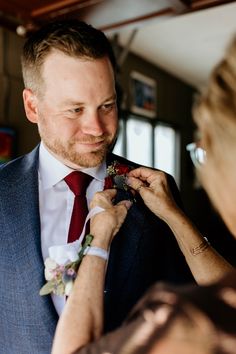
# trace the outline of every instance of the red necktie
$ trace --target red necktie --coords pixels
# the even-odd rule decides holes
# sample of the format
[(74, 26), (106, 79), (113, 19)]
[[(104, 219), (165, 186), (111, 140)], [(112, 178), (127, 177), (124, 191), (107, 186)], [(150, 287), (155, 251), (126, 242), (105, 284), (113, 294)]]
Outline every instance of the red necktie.
[(68, 243), (73, 242), (78, 239), (83, 229), (84, 223), (88, 212), (86, 194), (86, 190), (88, 186), (92, 179), (92, 177), (86, 174), (79, 171), (74, 171), (64, 178), (65, 181), (75, 196), (74, 200), (74, 204), (72, 214), (69, 231), (68, 238)]

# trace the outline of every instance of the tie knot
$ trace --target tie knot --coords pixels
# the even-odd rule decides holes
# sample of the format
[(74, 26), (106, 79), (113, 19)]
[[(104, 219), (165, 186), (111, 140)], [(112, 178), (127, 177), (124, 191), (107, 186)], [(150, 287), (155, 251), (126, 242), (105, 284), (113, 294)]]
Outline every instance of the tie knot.
[(64, 178), (65, 181), (73, 193), (77, 196), (82, 195), (86, 195), (86, 190), (88, 186), (92, 179), (92, 177), (82, 172), (78, 171), (74, 171), (72, 172)]

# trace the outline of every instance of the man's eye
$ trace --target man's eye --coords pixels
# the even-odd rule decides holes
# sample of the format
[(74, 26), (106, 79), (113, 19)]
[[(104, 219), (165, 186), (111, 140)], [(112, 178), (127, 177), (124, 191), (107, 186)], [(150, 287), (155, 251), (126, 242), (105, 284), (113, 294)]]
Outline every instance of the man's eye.
[(102, 109), (106, 111), (108, 111), (114, 108), (116, 104), (115, 102), (111, 102), (113, 103), (109, 103), (102, 105)]
[(78, 107), (73, 109), (70, 111), (74, 113), (78, 113), (82, 112), (83, 109), (80, 107)]
[(69, 109), (65, 112), (65, 116), (68, 118), (73, 119), (77, 119), (79, 115), (80, 116), (83, 112), (83, 107), (78, 107)]

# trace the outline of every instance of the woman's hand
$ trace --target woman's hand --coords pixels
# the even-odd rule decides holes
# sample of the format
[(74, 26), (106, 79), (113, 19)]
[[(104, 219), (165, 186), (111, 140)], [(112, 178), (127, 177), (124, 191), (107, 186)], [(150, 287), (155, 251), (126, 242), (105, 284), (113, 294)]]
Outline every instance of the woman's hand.
[[(75, 280), (74, 285), (58, 323), (52, 351), (53, 354), (64, 353), (72, 353), (79, 352), (79, 349), (85, 346), (90, 342), (100, 337), (102, 332), (103, 326), (104, 285), (106, 270), (106, 263), (103, 258), (86, 255), (83, 259), (78, 271), (78, 276)], [(116, 194), (116, 190), (112, 189), (96, 193), (93, 198), (91, 204), (91, 208), (98, 206), (105, 210), (93, 216), (90, 221), (90, 232), (94, 237), (92, 241), (92, 246), (108, 249), (113, 238), (118, 231), (125, 219), (128, 210), (132, 202), (124, 200), (115, 205), (112, 202)]]
[(150, 168), (141, 167), (136, 169), (129, 172), (128, 177), (128, 182), (129, 186), (139, 193), (147, 207), (157, 216), (163, 220), (167, 222), (169, 216), (177, 212), (181, 212), (174, 200), (168, 185), (166, 174), (163, 172), (150, 169)]
[(113, 206), (113, 200), (116, 195), (117, 191), (114, 189), (108, 189), (101, 192), (97, 192), (94, 196), (90, 204), (91, 209), (98, 206), (106, 210), (97, 214), (91, 218), (90, 223), (90, 232), (94, 237), (92, 244), (103, 248), (108, 248), (113, 238), (119, 230), (125, 219), (128, 210), (132, 204), (129, 200), (124, 200), (120, 202)]

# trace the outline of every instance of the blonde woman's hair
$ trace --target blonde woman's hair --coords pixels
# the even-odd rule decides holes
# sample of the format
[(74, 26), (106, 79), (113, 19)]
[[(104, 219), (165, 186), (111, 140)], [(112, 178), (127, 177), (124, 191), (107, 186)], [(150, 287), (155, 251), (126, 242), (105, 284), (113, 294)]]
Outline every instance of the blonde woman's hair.
[[(203, 127), (204, 141), (206, 150), (210, 153), (213, 151), (214, 155), (221, 154), (225, 147), (233, 147), (232, 143), (236, 145), (236, 36), (229, 45), (224, 57), (221, 61), (215, 68), (212, 73), (207, 87), (204, 93), (200, 97), (193, 110), (194, 118), (197, 124)], [(219, 145), (216, 143), (220, 141)]]

